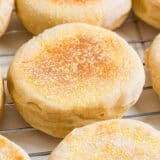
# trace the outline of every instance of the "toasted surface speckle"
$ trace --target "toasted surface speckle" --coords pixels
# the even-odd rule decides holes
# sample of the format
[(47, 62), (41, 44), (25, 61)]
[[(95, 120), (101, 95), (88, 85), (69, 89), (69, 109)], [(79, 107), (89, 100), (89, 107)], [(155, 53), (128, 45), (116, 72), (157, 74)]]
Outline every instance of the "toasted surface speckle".
[[(99, 95), (101, 94), (101, 89), (95, 88), (96, 82), (98, 85), (99, 81), (104, 82), (110, 80), (120, 79), (120, 76), (122, 73), (123, 62), (124, 60), (120, 53), (123, 50), (121, 44), (115, 37), (110, 38), (110, 33), (103, 30), (105, 32), (95, 32), (95, 30), (90, 30), (86, 27), (85, 34), (82, 25), (76, 27), (71, 29), (69, 27), (70, 33), (72, 29), (73, 29), (73, 34), (63, 33), (64, 39), (57, 40), (53, 41), (49, 44), (43, 44), (45, 51), (42, 50), (36, 57), (24, 63), (22, 61), (18, 64), (23, 71), (27, 81), (35, 86), (43, 95), (48, 97), (56, 102), (59, 99), (64, 101), (59, 103), (65, 104), (66, 106), (71, 105), (78, 105), (78, 99), (85, 99), (87, 92), (90, 92), (91, 90)], [(127, 67), (124, 73), (124, 79), (128, 78), (126, 74), (128, 71)], [(93, 97), (88, 95), (86, 100), (90, 101)], [(134, 64), (130, 64), (131, 68), (134, 68)], [(72, 99), (72, 101), (69, 100)]]
[[(36, 124), (45, 115), (47, 114), (46, 121), (50, 121), (49, 125), (53, 123), (59, 123), (63, 126), (66, 120), (68, 130), (77, 126), (78, 127), (96, 120), (121, 117), (124, 112), (137, 101), (142, 89), (144, 82), (144, 72), (143, 67), (139, 58), (133, 49), (122, 39), (113, 32), (97, 27), (80, 23), (72, 23), (58, 26), (52, 29), (48, 30), (42, 34), (34, 38), (20, 48), (11, 65), (8, 76), (8, 83), (10, 92), (21, 113), (25, 115), (26, 110), (29, 118), (33, 112), (40, 113), (41, 115), (34, 123)], [(28, 111), (22, 107), (23, 104), (27, 106)], [(21, 81), (21, 85), (17, 86), (19, 80)], [(53, 132), (47, 127), (46, 127), (49, 132)], [(43, 126), (38, 127), (43, 128)], [(49, 134), (54, 134), (54, 132)]]
[(53, 152), (48, 160), (79, 160), (83, 159), (88, 160), (145, 160), (160, 160), (160, 132), (154, 129), (150, 126), (141, 122), (133, 120), (110, 120), (108, 121), (104, 121), (100, 122), (80, 128), (73, 131), (67, 136), (65, 138), (58, 146)]
[(0, 135), (0, 159), (3, 160), (30, 160), (29, 156), (18, 146), (4, 137)]

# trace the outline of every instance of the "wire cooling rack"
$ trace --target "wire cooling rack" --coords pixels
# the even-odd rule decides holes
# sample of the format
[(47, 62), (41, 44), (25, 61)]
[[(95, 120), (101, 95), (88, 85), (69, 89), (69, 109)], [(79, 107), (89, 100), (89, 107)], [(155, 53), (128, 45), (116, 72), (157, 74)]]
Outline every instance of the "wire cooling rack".
[[(29, 126), (21, 117), (16, 110), (8, 93), (6, 82), (6, 77), (8, 68), (11, 61), (16, 51), (21, 45), (33, 36), (25, 30), (18, 20), (16, 16), (15, 11), (13, 14), (11, 23), (6, 33), (0, 40), (0, 64), (2, 67), (3, 76), (4, 80), (6, 94), (5, 113), (3, 120), (0, 123), (0, 134), (4, 135), (21, 146), (27, 151), (30, 156), (32, 160), (47, 160), (48, 156), (51, 152), (61, 140), (49, 136)], [(147, 72), (145, 68), (146, 74), (146, 82), (144, 87), (143, 92), (137, 104), (128, 111), (123, 118), (128, 118), (137, 119), (148, 123), (155, 127), (155, 128), (160, 129), (160, 102), (158, 97), (153, 90), (153, 89)], [(158, 33), (158, 31), (147, 25), (138, 19), (131, 13), (129, 17), (121, 27), (116, 30), (116, 32), (127, 40), (129, 44), (133, 46), (133, 47), (137, 52), (141, 59), (143, 63), (144, 51), (151, 43), (154, 38)]]

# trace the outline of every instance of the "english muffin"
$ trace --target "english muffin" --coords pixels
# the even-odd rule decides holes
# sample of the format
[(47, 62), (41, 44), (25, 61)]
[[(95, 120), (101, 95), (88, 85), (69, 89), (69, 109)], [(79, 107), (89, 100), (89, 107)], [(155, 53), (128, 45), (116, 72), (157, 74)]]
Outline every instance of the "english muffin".
[(150, 76), (152, 83), (153, 88), (160, 97), (160, 33), (155, 39), (151, 45), (146, 51), (145, 56), (145, 63), (147, 67), (150, 74)]
[(1, 118), (4, 108), (4, 90), (3, 81), (1, 73), (1, 67), (0, 69), (0, 118)]
[(17, 12), (22, 22), (27, 29), (34, 34), (36, 34), (40, 33), (46, 29), (54, 26), (60, 24), (75, 22), (81, 22), (102, 26), (110, 29), (114, 29), (118, 27), (123, 23), (127, 16), (131, 8), (131, 0), (66, 0), (31, 0), (16, 0), (16, 2)]
[(20, 147), (3, 136), (0, 135), (0, 159), (3, 160), (30, 160), (29, 155), (28, 157), (27, 153), (24, 153), (26, 152), (22, 150), (21, 147)]
[(154, 27), (160, 29), (160, 0), (133, 0), (133, 10), (136, 15), (145, 22)]
[(67, 136), (65, 138), (58, 146), (53, 152), (48, 160), (83, 160), (81, 159), (88, 160), (160, 160), (160, 132), (148, 125), (142, 122), (133, 120), (108, 120), (110, 121), (97, 122), (97, 123), (80, 128), (74, 130)]
[(135, 104), (141, 93), (144, 83), (144, 70), (140, 59), (137, 54), (128, 43), (117, 35), (117, 34), (103, 28), (81, 23), (73, 23), (56, 26), (58, 27), (47, 30), (38, 36), (25, 43), (18, 51), (10, 67), (8, 75), (8, 85), (9, 91), (20, 113), (29, 124), (36, 128), (56, 137), (63, 137), (73, 129), (96, 121), (121, 117), (128, 108)]
[(0, 36), (2, 36), (6, 30), (10, 21), (11, 16), (14, 6), (14, 0), (0, 0)]

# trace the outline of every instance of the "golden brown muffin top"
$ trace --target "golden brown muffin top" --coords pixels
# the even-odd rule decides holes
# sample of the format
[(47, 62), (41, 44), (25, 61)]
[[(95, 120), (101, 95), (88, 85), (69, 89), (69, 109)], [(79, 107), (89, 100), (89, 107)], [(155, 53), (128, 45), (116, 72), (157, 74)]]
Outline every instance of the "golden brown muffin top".
[[(83, 105), (84, 100), (87, 103), (91, 101), (93, 102), (100, 98), (104, 92), (110, 91), (114, 87), (120, 87), (120, 84), (129, 81), (132, 74), (138, 65), (135, 65), (139, 60), (134, 51), (129, 47), (127, 43), (112, 32), (98, 27), (94, 27), (86, 24), (74, 23), (59, 26), (45, 32), (32, 40), (25, 46), (20, 49), (18, 56), (14, 59), (16, 59), (15, 67), (19, 76), (23, 73), (21, 78), (24, 78), (27, 83), (31, 84), (33, 88), (43, 95), (59, 103), (70, 104), (72, 99), (75, 105)], [(26, 47), (30, 44), (33, 44), (29, 47)]]
[(148, 125), (138, 121), (132, 120), (112, 120), (100, 122), (80, 128), (73, 131), (63, 140), (53, 152), (49, 160), (79, 160), (83, 159), (88, 160), (128, 160), (140, 160), (144, 159), (151, 160), (159, 160), (160, 156), (160, 132), (154, 129)]
[(17, 146), (2, 136), (0, 136), (0, 159), (3, 160), (29, 160), (26, 155), (26, 153), (25, 153)]

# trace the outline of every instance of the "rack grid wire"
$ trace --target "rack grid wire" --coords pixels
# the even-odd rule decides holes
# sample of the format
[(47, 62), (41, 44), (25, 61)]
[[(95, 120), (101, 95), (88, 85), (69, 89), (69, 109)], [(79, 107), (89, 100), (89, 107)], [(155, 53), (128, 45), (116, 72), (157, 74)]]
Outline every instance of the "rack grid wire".
[[(7, 86), (6, 77), (8, 68), (11, 61), (16, 51), (21, 45), (32, 37), (32, 35), (26, 31), (20, 23), (14, 11), (12, 18), (11, 23), (7, 31), (4, 36), (0, 40), (0, 64), (2, 67), (3, 76), (4, 80), (6, 94), (5, 113), (4, 117), (0, 123), (0, 134), (4, 135), (15, 142), (21, 146), (27, 151), (30, 156), (32, 160), (47, 160), (48, 156), (51, 152), (61, 140), (49, 136), (29, 126), (21, 117), (16, 110), (7, 90)], [(132, 47), (136, 50), (142, 61), (146, 72), (146, 82), (144, 87), (143, 92), (137, 104), (133, 107), (125, 114), (123, 118), (128, 118), (140, 120), (148, 123), (154, 126), (155, 128), (160, 129), (160, 122), (159, 124), (160, 116), (160, 102), (158, 97), (153, 90), (148, 73), (145, 67), (144, 60), (143, 62), (144, 57), (144, 52), (146, 48), (150, 45), (154, 38), (158, 34), (158, 30), (154, 29), (141, 21), (135, 17), (132, 12), (123, 25), (115, 31), (121, 36), (125, 38)]]

